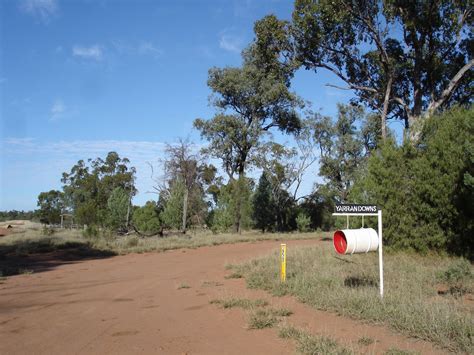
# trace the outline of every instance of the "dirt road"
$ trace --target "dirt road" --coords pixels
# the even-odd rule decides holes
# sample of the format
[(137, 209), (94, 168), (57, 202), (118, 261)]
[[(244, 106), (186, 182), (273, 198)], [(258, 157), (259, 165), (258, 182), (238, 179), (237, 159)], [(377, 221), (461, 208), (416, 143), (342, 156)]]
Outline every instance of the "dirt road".
[[(12, 277), (0, 284), (0, 354), (65, 354), (88, 353), (98, 354), (145, 353), (176, 354), (294, 354), (295, 344), (278, 338), (276, 329), (248, 330), (245, 311), (238, 309), (223, 310), (208, 302), (212, 299), (232, 296), (268, 299), (272, 304), (285, 306), (295, 312), (286, 322), (321, 334), (329, 335), (357, 352), (368, 353), (380, 353), (389, 348), (409, 349), (431, 354), (444, 352), (435, 349), (428, 343), (399, 336), (383, 327), (369, 326), (328, 313), (316, 311), (295, 301), (292, 297), (274, 298), (261, 291), (246, 290), (244, 279), (224, 279), (229, 272), (224, 267), (226, 263), (237, 263), (277, 250), (280, 242), (259, 242), (199, 248), (194, 250), (178, 250), (161, 253), (136, 254), (64, 264), (48, 271)], [(377, 340), (367, 347), (356, 344), (363, 335)], [(298, 245), (314, 245), (317, 241), (288, 241), (288, 248)]]

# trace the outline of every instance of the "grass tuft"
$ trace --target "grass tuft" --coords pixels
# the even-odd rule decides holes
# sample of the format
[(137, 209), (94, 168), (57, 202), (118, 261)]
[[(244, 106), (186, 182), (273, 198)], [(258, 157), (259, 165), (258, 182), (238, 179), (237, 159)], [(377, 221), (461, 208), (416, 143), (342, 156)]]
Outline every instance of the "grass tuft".
[(384, 355), (415, 355), (420, 353), (412, 351), (406, 350), (404, 350), (396, 348), (391, 348), (385, 352)]
[(234, 273), (225, 276), (225, 279), (238, 279), (243, 278), (243, 275), (242, 274), (238, 272), (234, 272)]
[(358, 339), (358, 344), (364, 346), (368, 346), (374, 343), (375, 341), (374, 339), (369, 337), (364, 336)]
[(271, 328), (279, 322), (279, 318), (272, 312), (266, 309), (260, 309), (251, 313), (248, 322), (248, 329), (258, 329)]
[(227, 309), (229, 308), (233, 308), (252, 309), (258, 307), (264, 307), (268, 305), (267, 301), (262, 299), (250, 300), (252, 299), (232, 298), (227, 299), (215, 299), (210, 301), (211, 304), (215, 304), (219, 305), (223, 308)]
[(334, 339), (324, 336), (314, 336), (306, 332), (291, 326), (285, 326), (280, 328), (279, 332), (279, 336), (284, 339), (292, 339), (297, 341), (297, 351), (302, 354), (337, 354), (344, 355), (353, 354), (353, 352), (346, 348), (341, 346)]

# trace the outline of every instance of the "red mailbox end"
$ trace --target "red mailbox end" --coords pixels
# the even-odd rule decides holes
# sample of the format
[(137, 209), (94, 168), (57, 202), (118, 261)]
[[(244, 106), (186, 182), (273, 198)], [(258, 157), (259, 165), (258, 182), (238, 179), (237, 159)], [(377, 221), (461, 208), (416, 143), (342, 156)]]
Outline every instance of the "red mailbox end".
[(347, 241), (345, 236), (343, 232), (341, 231), (336, 231), (333, 238), (333, 241), (335, 249), (338, 254), (345, 254), (347, 250)]

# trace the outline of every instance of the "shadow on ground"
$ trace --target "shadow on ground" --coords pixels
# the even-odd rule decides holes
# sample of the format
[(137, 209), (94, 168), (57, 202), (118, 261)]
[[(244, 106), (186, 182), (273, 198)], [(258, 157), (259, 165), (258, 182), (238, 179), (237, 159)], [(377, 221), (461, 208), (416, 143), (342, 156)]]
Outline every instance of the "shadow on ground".
[(86, 260), (100, 259), (114, 256), (117, 254), (111, 251), (97, 249), (87, 242), (66, 242), (58, 245), (51, 239), (46, 239), (42, 240), (19, 240), (14, 243), (6, 245), (0, 245), (0, 276), (11, 276), (21, 274), (35, 273), (48, 271), (62, 265), (74, 263)]
[(350, 288), (367, 287), (374, 287), (379, 286), (377, 282), (374, 278), (370, 277), (357, 277), (351, 276), (353, 277), (348, 277), (344, 280), (344, 284), (345, 286)]

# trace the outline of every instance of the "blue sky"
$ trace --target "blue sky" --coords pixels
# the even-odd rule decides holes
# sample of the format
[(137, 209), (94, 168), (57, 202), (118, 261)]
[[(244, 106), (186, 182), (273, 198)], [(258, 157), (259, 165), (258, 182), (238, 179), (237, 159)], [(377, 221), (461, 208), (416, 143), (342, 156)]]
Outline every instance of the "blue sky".
[[(140, 205), (155, 196), (147, 194), (153, 183), (147, 161), (155, 164), (161, 155), (164, 143), (188, 136), (197, 144), (204, 144), (191, 126), (196, 117), (210, 118), (215, 110), (207, 104), (210, 91), (206, 84), (208, 69), (212, 67), (237, 66), (241, 63), (240, 51), (253, 40), (253, 23), (271, 12), (281, 18), (290, 18), (294, 2), (283, 0), (138, 1), (72, 0), (7, 0), (0, 3), (0, 210), (19, 209), (34, 209), (39, 192), (61, 188), (61, 172), (68, 171), (78, 159), (104, 157), (111, 149), (128, 158), (137, 169), (137, 186), (140, 192), (133, 202)], [(336, 112), (336, 102), (347, 102), (351, 93), (324, 86), (327, 82), (337, 83), (330, 73), (297, 72), (292, 87), (299, 95), (313, 103), (313, 108), (332, 115)], [(308, 192), (316, 179), (318, 166), (314, 166), (305, 180), (302, 192)]]

